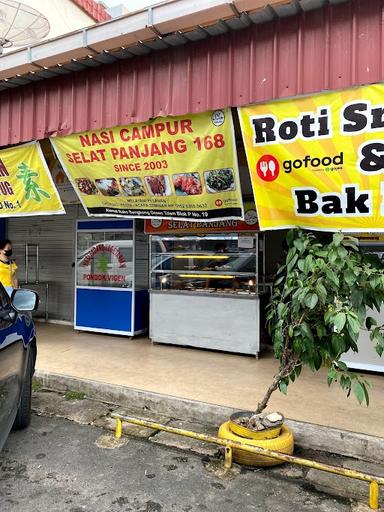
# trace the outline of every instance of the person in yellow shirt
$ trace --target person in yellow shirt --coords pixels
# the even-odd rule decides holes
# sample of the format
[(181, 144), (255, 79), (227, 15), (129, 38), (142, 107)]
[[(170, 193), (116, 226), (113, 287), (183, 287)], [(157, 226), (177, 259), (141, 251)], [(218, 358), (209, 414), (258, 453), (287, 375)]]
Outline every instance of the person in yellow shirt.
[(18, 288), (18, 281), (16, 276), (17, 266), (15, 262), (11, 259), (12, 253), (12, 244), (10, 240), (5, 239), (0, 241), (0, 281), (3, 286), (9, 291), (14, 288)]

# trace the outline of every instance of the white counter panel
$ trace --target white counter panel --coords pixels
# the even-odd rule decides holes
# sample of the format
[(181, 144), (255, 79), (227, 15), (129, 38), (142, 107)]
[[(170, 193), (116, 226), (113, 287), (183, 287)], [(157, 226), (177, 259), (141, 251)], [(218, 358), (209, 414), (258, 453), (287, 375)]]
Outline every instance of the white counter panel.
[(153, 342), (181, 345), (240, 353), (257, 355), (260, 350), (260, 298), (255, 296), (251, 298), (214, 295), (164, 292), (150, 292), (150, 337)]
[[(374, 349), (374, 342), (371, 341), (367, 330), (361, 330), (358, 342), (359, 353), (356, 353), (350, 351), (343, 356), (342, 360), (352, 369), (372, 371), (384, 373), (384, 353), (381, 358)], [(371, 316), (377, 320), (378, 325), (384, 325), (384, 307), (380, 312), (374, 311), (368, 311), (368, 316)]]

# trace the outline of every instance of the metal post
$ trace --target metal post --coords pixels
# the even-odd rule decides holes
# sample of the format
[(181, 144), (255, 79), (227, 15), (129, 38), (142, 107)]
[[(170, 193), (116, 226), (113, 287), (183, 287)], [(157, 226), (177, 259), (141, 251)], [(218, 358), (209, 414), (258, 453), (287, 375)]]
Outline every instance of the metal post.
[(28, 281), (28, 271), (29, 257), (29, 253), (28, 244), (26, 244), (25, 247), (25, 282), (27, 285)]
[(225, 448), (225, 455), (224, 466), (226, 469), (230, 469), (232, 466), (232, 448), (228, 446), (226, 447)]
[(36, 283), (39, 283), (39, 245), (36, 244), (36, 276)]

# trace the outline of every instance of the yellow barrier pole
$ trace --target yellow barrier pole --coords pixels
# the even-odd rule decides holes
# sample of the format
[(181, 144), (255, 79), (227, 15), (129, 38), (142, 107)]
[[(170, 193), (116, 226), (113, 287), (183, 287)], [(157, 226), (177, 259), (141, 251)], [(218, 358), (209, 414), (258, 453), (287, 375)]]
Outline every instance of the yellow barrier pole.
[(119, 417), (115, 417), (116, 421), (115, 437), (116, 439), (120, 439), (122, 435), (122, 421)]
[(374, 481), (371, 481), (369, 485), (369, 505), (371, 509), (378, 509), (379, 507), (379, 486), (378, 482)]
[(360, 480), (370, 483), (369, 506), (373, 509), (378, 509), (379, 503), (379, 485), (384, 485), (384, 478), (349, 469), (339, 467), (304, 459), (274, 451), (268, 449), (250, 445), (245, 442), (232, 441), (205, 434), (198, 433), (165, 425), (150, 421), (127, 416), (117, 415), (112, 414), (111, 416), (116, 419), (116, 431), (115, 436), (121, 435), (121, 425), (122, 421), (156, 430), (160, 430), (182, 436), (231, 448), (231, 452), (226, 452), (227, 464), (229, 464), (229, 456), (232, 460), (232, 449), (234, 448), (249, 452), (307, 467), (338, 475)]

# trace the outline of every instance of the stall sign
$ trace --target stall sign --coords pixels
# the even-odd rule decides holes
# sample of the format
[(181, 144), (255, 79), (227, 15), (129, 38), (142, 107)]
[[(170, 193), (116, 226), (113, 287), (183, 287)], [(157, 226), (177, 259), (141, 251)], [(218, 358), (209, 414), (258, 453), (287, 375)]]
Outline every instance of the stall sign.
[(335, 92), (238, 108), (243, 136), (261, 230), (300, 227), (322, 230), (339, 230), (351, 232), (384, 232), (384, 84), (377, 84)]
[(104, 215), (150, 218), (189, 219), (197, 222), (212, 219), (243, 219), (243, 211), (232, 117), (230, 109), (176, 117), (158, 118), (149, 122), (116, 127), (112, 129), (88, 132), (62, 137), (51, 138), (51, 142), (64, 169), (89, 216)]
[[(131, 285), (131, 278), (132, 270), (131, 265), (127, 262), (123, 253), (116, 244), (117, 242), (106, 242), (102, 243), (98, 243), (89, 248), (85, 253), (79, 255), (78, 264), (78, 286), (99, 286), (118, 287)], [(132, 242), (119, 241), (125, 246), (132, 247)]]
[(247, 202), (244, 206), (244, 220), (239, 220), (233, 219), (203, 222), (194, 222), (183, 220), (167, 220), (153, 219), (145, 221), (145, 233), (150, 234), (201, 234), (240, 232), (251, 232), (258, 231), (259, 227), (255, 205), (247, 205)]
[(52, 180), (49, 170), (38, 142), (33, 142), (6, 149), (0, 150), (0, 217), (7, 217), (28, 216), (50, 214), (64, 214), (65, 210)]

